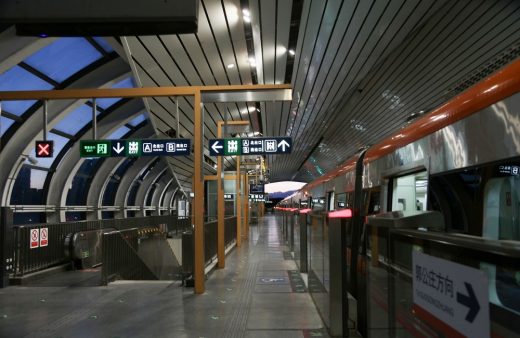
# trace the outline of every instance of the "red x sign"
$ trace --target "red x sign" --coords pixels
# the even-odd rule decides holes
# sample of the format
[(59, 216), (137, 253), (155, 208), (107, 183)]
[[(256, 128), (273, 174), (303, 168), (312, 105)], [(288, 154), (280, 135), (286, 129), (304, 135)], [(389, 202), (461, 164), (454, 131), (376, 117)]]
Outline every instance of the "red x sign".
[(42, 158), (48, 158), (53, 156), (53, 141), (36, 141), (35, 143), (36, 153), (36, 157)]

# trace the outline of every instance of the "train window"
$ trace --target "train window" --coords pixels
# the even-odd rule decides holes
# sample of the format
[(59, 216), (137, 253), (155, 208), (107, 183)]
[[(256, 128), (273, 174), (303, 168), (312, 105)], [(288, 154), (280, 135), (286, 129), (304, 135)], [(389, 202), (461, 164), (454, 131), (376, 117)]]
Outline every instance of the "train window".
[(318, 198), (313, 198), (312, 201), (312, 209), (316, 211), (324, 210), (325, 208), (325, 197), (322, 197)]
[(335, 209), (344, 209), (346, 206), (346, 193), (340, 193), (342, 194), (337, 194), (335, 200), (336, 200), (336, 204)]
[(368, 190), (366, 191), (365, 202), (366, 209), (365, 210), (366, 215), (371, 215), (376, 214), (380, 212), (380, 189), (378, 188), (376, 189)]
[(328, 207), (327, 209), (330, 211), (336, 210), (335, 209), (335, 196), (333, 191), (328, 193), (328, 197), (327, 201)]
[(506, 175), (503, 177), (494, 177), (487, 181), (484, 190), (483, 227), (483, 237), (507, 240), (520, 240), (520, 224), (519, 215), (520, 203), (519, 199), (520, 185), (520, 179), (518, 171), (518, 167), (515, 166), (516, 170), (516, 174)]
[(426, 210), (427, 194), (427, 184), (428, 180), (426, 171), (399, 177), (393, 179), (392, 200), (392, 207), (391, 211), (397, 211), (401, 210), (405, 211), (418, 210)]

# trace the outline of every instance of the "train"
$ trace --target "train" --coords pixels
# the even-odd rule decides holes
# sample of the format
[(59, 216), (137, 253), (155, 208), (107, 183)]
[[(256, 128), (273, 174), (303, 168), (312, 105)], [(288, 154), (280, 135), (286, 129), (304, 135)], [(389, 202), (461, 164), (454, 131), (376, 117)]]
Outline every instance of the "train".
[[(379, 215), (389, 213), (435, 213), (441, 217), (437, 231), (451, 237), (478, 242), (478, 238), (506, 247), (513, 252), (520, 251), (520, 60), (516, 60), (432, 111), (420, 117), (379, 143), (361, 150), (332, 171), (307, 184), (277, 205), (276, 211), (306, 212), (309, 229), (309, 247), (313, 248), (312, 237), (319, 223), (321, 237), (326, 236), (330, 220), (327, 216), (348, 209), (352, 224), (348, 235), (348, 263), (354, 271), (351, 278), (362, 278), (363, 261), (374, 257), (374, 247), (370, 240), (371, 230), (369, 223)], [(520, 314), (520, 267), (516, 263), (506, 267), (482, 261), (472, 265), (485, 272), (489, 281), (489, 299), (492, 315), (493, 337), (507, 336), (520, 330), (517, 323), (513, 330), (505, 328), (518, 321)], [(494, 320), (497, 310), (504, 319), (502, 325)], [(409, 330), (416, 329), (418, 323), (412, 323)], [(327, 274), (320, 281), (327, 284)], [(362, 282), (351, 281), (355, 285)], [(353, 257), (362, 256), (361, 260)]]

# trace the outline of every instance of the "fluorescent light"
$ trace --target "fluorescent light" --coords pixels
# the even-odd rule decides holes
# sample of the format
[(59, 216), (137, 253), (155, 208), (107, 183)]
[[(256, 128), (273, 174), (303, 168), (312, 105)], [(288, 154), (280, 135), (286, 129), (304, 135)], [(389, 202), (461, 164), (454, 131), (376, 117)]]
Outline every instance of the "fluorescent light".
[(288, 52), (291, 56), (294, 56), (295, 55), (295, 51), (293, 49), (289, 49)]
[(235, 65), (233, 64), (228, 64), (227, 67), (229, 69), (231, 69), (235, 67)]

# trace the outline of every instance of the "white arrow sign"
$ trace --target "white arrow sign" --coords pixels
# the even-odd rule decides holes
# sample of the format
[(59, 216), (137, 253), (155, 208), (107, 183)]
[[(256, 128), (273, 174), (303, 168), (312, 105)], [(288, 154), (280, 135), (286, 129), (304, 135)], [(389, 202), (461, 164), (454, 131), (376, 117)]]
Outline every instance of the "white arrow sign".
[(212, 148), (214, 152), (218, 154), (219, 152), (218, 148), (219, 149), (221, 149), (224, 147), (217, 141), (210, 147)]
[(413, 270), (413, 297), (415, 314), (437, 327), (450, 337), (490, 338), (490, 330), (489, 297), (488, 276), (484, 271), (428, 255), (414, 250), (412, 254)]
[(284, 140), (283, 140), (278, 144), (278, 148), (282, 147), (282, 151), (286, 152), (284, 151), (286, 151), (286, 147), (288, 148), (290, 147), (289, 143)]
[(117, 142), (116, 147), (113, 147), (113, 150), (118, 154), (119, 154), (126, 148), (123, 146), (121, 146), (120, 142)]

